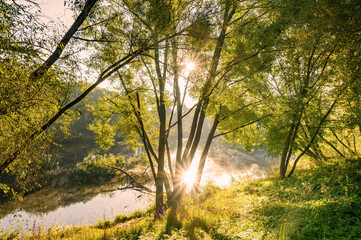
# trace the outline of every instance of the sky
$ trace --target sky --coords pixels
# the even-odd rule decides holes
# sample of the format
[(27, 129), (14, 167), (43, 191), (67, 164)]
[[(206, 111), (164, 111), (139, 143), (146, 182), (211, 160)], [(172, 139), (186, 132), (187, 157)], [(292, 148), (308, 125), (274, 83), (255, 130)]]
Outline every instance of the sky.
[[(75, 19), (76, 16), (73, 17), (73, 11), (68, 7), (64, 5), (64, 0), (39, 0), (37, 1), (36, 1), (39, 5), (41, 9), (42, 15), (45, 15), (42, 19), (43, 22), (46, 23), (53, 21), (55, 24), (58, 23), (65, 25), (65, 29), (67, 30), (74, 23)], [(106, 79), (105, 81), (98, 85), (98, 87), (105, 88), (110, 88), (110, 84)], [(97, 77), (98, 76), (92, 76), (94, 77), (89, 77), (91, 82), (95, 82)]]
[[(42, 20), (45, 24), (51, 21), (55, 23), (60, 23), (65, 25), (65, 27), (70, 27), (74, 21), (73, 13), (72, 10), (65, 6), (64, 5), (64, 0), (37, 0), (36, 2), (40, 5), (41, 11), (44, 16)], [(197, 101), (187, 95), (185, 99), (185, 103), (186, 107), (191, 108)], [(180, 82), (181, 94), (183, 95), (186, 80), (181, 77)], [(104, 88), (111, 88), (110, 83), (106, 80), (98, 86)], [(186, 63), (187, 65), (185, 71), (185, 75), (189, 75), (189, 71), (190, 72), (194, 66), (190, 66)], [(173, 91), (172, 86), (167, 86), (168, 91)], [(25, 0), (21, 0), (18, 2), (25, 2)], [(96, 76), (94, 76), (94, 81), (96, 80)]]
[(70, 27), (74, 20), (73, 19), (73, 13), (70, 9), (65, 7), (64, 4), (64, 0), (41, 0), (37, 1), (39, 5), (44, 16), (48, 17), (44, 18), (44, 22), (46, 22), (46, 20), (60, 21), (61, 22), (65, 25)]

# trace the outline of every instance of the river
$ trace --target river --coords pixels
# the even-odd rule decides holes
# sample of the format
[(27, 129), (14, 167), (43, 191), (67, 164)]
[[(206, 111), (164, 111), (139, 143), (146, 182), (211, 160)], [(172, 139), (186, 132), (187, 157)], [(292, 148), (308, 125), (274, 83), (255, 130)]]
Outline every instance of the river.
[(2, 231), (7, 230), (12, 230), (17, 229), (38, 231), (41, 228), (48, 229), (51, 227), (63, 227), (71, 225), (75, 226), (96, 224), (98, 220), (114, 219), (117, 213), (127, 214), (132, 212), (137, 209), (144, 210), (152, 203), (151, 197), (133, 190), (116, 191), (118, 190), (112, 192), (99, 194), (90, 200), (82, 202), (77, 202), (65, 207), (58, 207), (55, 211), (51, 211), (47, 213), (29, 213), (23, 210), (18, 209), (13, 213), (7, 215), (0, 220), (0, 227)]
[[(0, 231), (20, 229), (24, 230), (37, 231), (42, 228), (47, 230), (51, 227), (60, 228), (71, 225), (75, 226), (96, 224), (98, 220), (103, 220), (108, 219), (113, 220), (117, 214), (128, 214), (138, 209), (143, 210), (150, 206), (153, 202), (154, 196), (146, 195), (137, 191), (128, 189), (122, 191), (116, 190), (106, 193), (101, 193), (90, 197), (78, 198), (67, 205), (61, 204), (48, 210), (44, 210), (45, 207), (39, 207), (36, 205), (41, 205), (42, 196), (36, 196), (37, 192), (25, 199), (28, 205), (28, 209), (35, 209), (39, 208), (41, 210), (32, 210), (31, 213), (21, 209), (21, 207), (11, 213), (6, 215), (0, 219)], [(258, 164), (254, 163), (247, 167), (229, 169), (227, 166), (222, 166), (214, 160), (207, 158), (202, 180), (201, 185), (205, 184), (211, 180), (220, 187), (225, 187), (232, 183), (232, 179), (246, 178), (251, 179), (262, 177), (263, 173), (258, 168)], [(191, 167), (192, 175), (194, 175), (199, 161), (200, 152), (197, 153)], [(44, 203), (46, 205), (52, 205), (49, 202), (55, 200), (43, 200), (48, 202)]]

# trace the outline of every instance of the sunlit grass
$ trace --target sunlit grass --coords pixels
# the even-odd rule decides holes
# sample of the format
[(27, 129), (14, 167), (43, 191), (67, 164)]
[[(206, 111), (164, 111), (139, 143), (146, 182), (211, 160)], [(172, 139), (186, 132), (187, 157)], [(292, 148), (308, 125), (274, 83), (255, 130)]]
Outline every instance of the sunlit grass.
[(70, 226), (59, 229), (55, 226), (47, 230), (44, 228), (39, 228), (25, 232), (21, 232), (20, 230), (3, 232), (0, 235), (0, 239), (22, 239), (26, 240), (39, 239), (90, 239), (133, 239), (137, 236), (144, 234), (147, 229), (153, 224), (154, 217), (152, 213), (154, 212), (154, 206), (145, 211), (141, 211), (137, 210), (131, 214), (118, 214), (113, 221), (109, 220), (99, 220), (96, 225), (86, 226)]
[(167, 230), (167, 217), (154, 221), (154, 209), (143, 212), (136, 212), (130, 215), (117, 216), (113, 221), (101, 221), (96, 225), (88, 227), (71, 227), (59, 231), (51, 230), (26, 236), (22, 239), (253, 239), (358, 239), (361, 234), (361, 190), (358, 185), (361, 180), (361, 160), (355, 159), (333, 163), (329, 163), (318, 166), (301, 166), (293, 177), (282, 181), (277, 177), (272, 177), (245, 182), (244, 179), (234, 182), (230, 187), (223, 189), (211, 182), (201, 188), (200, 196), (194, 197), (186, 197), (176, 213), (178, 221), (171, 230)]

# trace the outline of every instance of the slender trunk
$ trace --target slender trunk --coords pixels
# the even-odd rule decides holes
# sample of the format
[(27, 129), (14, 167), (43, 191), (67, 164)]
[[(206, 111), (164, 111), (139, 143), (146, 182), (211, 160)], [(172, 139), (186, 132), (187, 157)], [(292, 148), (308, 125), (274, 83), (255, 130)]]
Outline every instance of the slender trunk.
[(183, 155), (183, 159), (186, 164), (186, 171), (191, 163), (197, 148), (200, 138), (202, 130), (205, 117), (205, 112), (208, 106), (210, 94), (212, 83), (216, 77), (221, 54), (225, 39), (227, 29), (236, 9), (235, 5), (231, 11), (230, 8), (231, 4), (228, 2), (225, 8), (224, 18), (220, 34), (218, 35), (216, 46), (213, 55), (212, 60), (209, 71), (206, 81), (202, 90), (202, 107), (199, 118), (195, 119), (195, 125), (191, 127), (196, 129), (196, 133), (194, 138), (191, 143), (192, 147), (190, 153), (186, 152)]
[(296, 159), (295, 158), (294, 164), (289, 174), (288, 175), (289, 178), (293, 173), (295, 169), (297, 164), (300, 159), (308, 150), (309, 149), (316, 138), (318, 134), (319, 130), (320, 130), (322, 125), (328, 116), (329, 115), (336, 104), (338, 100), (338, 98), (337, 97), (327, 112), (321, 120), (318, 126), (317, 127), (315, 132), (312, 138), (308, 144), (305, 148)]
[(352, 130), (353, 135), (353, 139), (354, 151), (357, 156), (358, 156), (358, 153), (356, 145), (356, 138), (354, 130)]
[(345, 157), (333, 144), (323, 137), (322, 136), (323, 141), (327, 144), (333, 149), (342, 157), (344, 158)]
[(331, 128), (331, 131), (339, 143), (347, 149), (354, 155), (356, 155), (356, 153), (348, 146), (339, 138), (335, 131)]
[(201, 109), (201, 102), (198, 102), (193, 118), (193, 120), (190, 132), (181, 160), (176, 166), (176, 172), (174, 186), (172, 195), (170, 201), (173, 206), (175, 206), (180, 199), (182, 199), (182, 197), (185, 191), (185, 187), (182, 183), (182, 177), (183, 175), (186, 170), (186, 158), (191, 147), (191, 144), (195, 134), (197, 126), (198, 119)]
[(200, 100), (195, 110), (192, 123), (191, 128), (187, 141), (185, 148), (183, 152), (182, 158), (181, 162), (182, 161), (181, 165), (182, 169), (179, 170), (183, 172), (187, 169), (185, 169), (185, 164), (184, 164), (188, 155), (196, 132), (197, 126), (198, 121), (199, 117), (202, 107), (202, 101)]
[[(207, 78), (202, 90), (202, 94), (194, 113), (191, 129), (185, 148), (183, 152), (182, 158), (180, 166), (176, 169), (177, 174), (176, 181), (179, 181), (173, 193), (172, 200), (177, 201), (182, 198), (186, 187), (180, 185), (181, 177), (184, 172), (188, 170), (196, 151), (198, 146), (205, 118), (205, 112), (207, 108), (212, 87), (212, 83), (216, 77), (220, 58), (227, 30), (231, 20), (236, 10), (236, 4), (231, 10), (231, 1), (228, 1), (224, 10), (224, 15), (222, 27), (219, 35), (217, 39), (216, 47), (213, 53), (213, 55)], [(178, 170), (181, 172), (177, 172)]]
[(203, 171), (205, 164), (206, 159), (216, 130), (219, 122), (219, 114), (217, 114), (215, 118), (214, 122), (210, 131), (207, 138), (206, 143), (201, 156), (199, 164), (197, 170), (195, 182), (192, 189), (192, 192), (197, 193), (198, 193), (199, 187), (201, 180)]
[[(282, 152), (280, 166), (280, 175), (281, 179), (285, 178), (290, 159), (293, 151), (292, 146), (294, 142), (297, 137), (298, 129), (301, 124), (302, 114), (303, 116), (303, 111), (306, 105), (303, 101), (306, 96), (308, 92), (310, 78), (311, 74), (312, 64), (312, 60), (314, 56), (317, 44), (316, 46), (315, 44), (312, 50), (309, 59), (308, 57), (307, 71), (304, 82), (304, 85), (301, 87), (299, 96), (298, 101), (295, 106), (296, 106), (289, 133), (288, 135)], [(298, 109), (298, 107), (301, 103), (302, 108)]]
[(142, 141), (143, 139), (143, 143), (145, 147), (145, 148), (149, 163), (150, 163), (152, 174), (154, 181), (155, 181), (157, 177), (156, 174), (153, 162), (148, 148), (145, 143), (145, 139), (143, 136)]
[(174, 182), (174, 174), (171, 160), (171, 156), (168, 142), (167, 140), (166, 147), (167, 154), (168, 164), (169, 170), (171, 177), (172, 182)]
[(311, 146), (313, 150), (313, 151), (317, 157), (320, 161), (327, 161), (327, 158), (322, 151), (318, 143), (316, 142)]
[(163, 200), (163, 187), (165, 176), (164, 164), (165, 156), (165, 111), (166, 111), (164, 102), (164, 98), (162, 96), (162, 92), (160, 95), (160, 114), (161, 118), (160, 120), (159, 137), (158, 158), (158, 166), (156, 184), (156, 207), (157, 209), (163, 206), (164, 201)]
[(317, 153), (316, 153), (310, 149), (308, 149), (305, 154), (314, 159), (315, 161), (320, 162), (320, 158)]
[[(327, 161), (327, 159), (326, 157), (321, 150), (321, 149), (319, 145), (317, 142), (313, 142), (315, 143), (311, 146), (312, 150), (311, 153), (309, 150), (306, 154), (313, 158), (317, 161)], [(306, 124), (307, 123), (305, 128), (302, 128), (305, 135), (306, 143), (308, 138), (309, 139), (310, 138), (308, 133), (312, 133), (312, 130), (308, 120), (306, 120)], [(307, 128), (307, 132), (306, 130)]]
[[(144, 125), (141, 115), (140, 108), (140, 99), (139, 94), (137, 91), (136, 96), (137, 107), (136, 107), (131, 98), (130, 92), (127, 87), (121, 76), (119, 76), (120, 80), (121, 83), (123, 87), (128, 98), (128, 100), (132, 108), (133, 112), (137, 119), (140, 129), (138, 132), (141, 138), (147, 154), (154, 180), (155, 181), (157, 177), (154, 166), (151, 156), (151, 152), (154, 151), (149, 141)], [(157, 162), (157, 158), (155, 158), (156, 160)]]
[(205, 118), (205, 112), (207, 108), (209, 100), (208, 97), (204, 102), (200, 115), (198, 120), (196, 133), (194, 139), (192, 143), (192, 146), (188, 156), (187, 157), (185, 162), (186, 168), (187, 169), (188, 169), (193, 159), (198, 147), (203, 129), (203, 126)]
[(160, 218), (163, 213), (162, 210), (164, 204), (163, 187), (165, 183), (165, 179), (166, 177), (164, 168), (165, 158), (166, 133), (166, 117), (165, 94), (165, 80), (163, 79), (160, 67), (159, 53), (158, 36), (157, 30), (156, 29), (154, 38), (156, 42), (154, 52), (154, 58), (157, 76), (158, 77), (159, 95), (159, 113), (158, 111), (159, 119), (159, 132), (158, 155), (158, 167), (156, 183), (156, 205), (157, 217)]
[(94, 6), (95, 4), (98, 0), (87, 0), (82, 11), (75, 21), (69, 29), (65, 34), (61, 40), (57, 45), (56, 49), (54, 51), (43, 64), (39, 67), (33, 72), (31, 73), (30, 78), (30, 79), (34, 80), (44, 75), (47, 71), (59, 58), (66, 46), (69, 42), (70, 40), (85, 20)]
[(286, 140), (282, 154), (280, 165), (280, 176), (283, 180), (286, 174), (290, 159), (292, 155), (292, 150), (293, 152), (292, 146), (294, 142), (297, 137), (298, 130), (301, 125), (301, 121), (303, 113), (304, 106), (300, 109), (300, 113), (294, 113), (292, 120), (291, 126)]
[(177, 107), (177, 150), (176, 154), (175, 175), (173, 181), (173, 188), (174, 190), (178, 190), (180, 188), (182, 175), (182, 171), (183, 167), (182, 162), (183, 139), (182, 109), (182, 105), (180, 93), (179, 82), (179, 72), (177, 55), (178, 53), (177, 44), (175, 40), (173, 40), (172, 43), (172, 47), (173, 51), (172, 52), (174, 71), (174, 93), (176, 101)]
[(296, 126), (295, 119), (293, 119), (289, 132), (287, 136), (286, 141), (284, 145), (280, 162), (280, 175), (281, 179), (284, 179), (286, 173), (287, 165), (289, 161), (286, 160), (290, 158), (290, 157), (292, 149), (292, 139), (294, 135), (294, 131)]

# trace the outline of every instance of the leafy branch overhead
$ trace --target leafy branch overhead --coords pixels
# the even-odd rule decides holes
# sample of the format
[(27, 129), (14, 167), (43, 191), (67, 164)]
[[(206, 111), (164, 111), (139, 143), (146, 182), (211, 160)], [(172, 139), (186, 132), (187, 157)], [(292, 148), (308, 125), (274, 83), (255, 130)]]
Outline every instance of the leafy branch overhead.
[[(276, 1), (254, 0), (247, 1), (149, 0), (88, 0), (66, 2), (77, 14), (73, 24), (57, 42), (40, 34), (48, 27), (40, 24), (27, 7), (15, 2), (1, 2), (0, 93), (0, 175), (14, 174), (26, 182), (27, 176), (39, 174), (46, 168), (47, 157), (45, 151), (52, 142), (55, 125), (60, 124), (59, 129), (66, 129), (72, 114), (90, 99), (89, 94), (107, 81), (110, 87), (85, 110), (93, 112), (94, 120), (87, 128), (95, 133), (97, 143), (105, 150), (115, 146), (117, 139), (122, 138), (133, 148), (141, 146), (155, 186), (157, 217), (161, 217), (165, 206), (177, 207), (186, 193), (187, 186), (183, 179), (193, 162), (199, 161), (195, 180), (191, 192), (198, 193), (206, 161), (214, 139), (222, 139), (250, 151), (263, 148), (271, 155), (280, 159), (279, 171), (281, 179), (292, 175), (298, 162), (306, 156), (316, 162), (325, 162), (335, 157), (351, 157), (359, 154), (360, 123), (360, 27), (358, 23), (361, 10), (357, 1)], [(134, 185), (146, 189), (144, 183), (113, 161), (119, 157), (108, 155), (86, 166), (100, 165), (126, 175)], [(55, 46), (55, 50), (46, 52), (49, 46)], [(2, 190), (9, 192), (8, 188), (2, 183)], [(197, 150), (201, 154), (197, 160)]]

